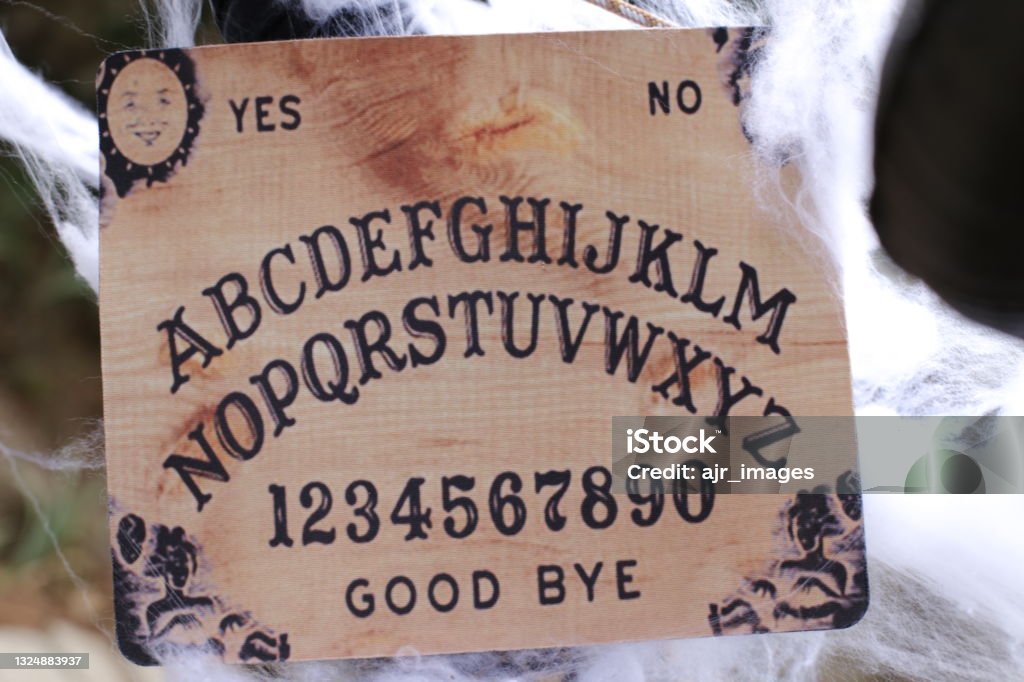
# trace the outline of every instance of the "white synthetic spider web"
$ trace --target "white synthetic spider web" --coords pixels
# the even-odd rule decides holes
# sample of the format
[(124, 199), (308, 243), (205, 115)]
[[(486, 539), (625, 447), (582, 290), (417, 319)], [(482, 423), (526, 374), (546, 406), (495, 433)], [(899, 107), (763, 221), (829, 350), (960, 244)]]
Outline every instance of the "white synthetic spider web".
[[(920, 284), (900, 275), (879, 251), (864, 210), (870, 187), (872, 113), (883, 55), (900, 3), (886, 0), (646, 0), (638, 5), (684, 26), (767, 24), (773, 31), (751, 83), (746, 122), (753, 139), (753, 153), (800, 168), (800, 190), (787, 198), (798, 211), (809, 239), (823, 239), (840, 267), (847, 316), (856, 405), (859, 414), (1022, 414), (1024, 383), (1022, 343), (962, 319)], [(277, 670), (275, 679), (318, 680), (345, 678), (451, 680), (492, 676), (504, 679), (540, 676), (541, 672), (572, 672), (587, 680), (854, 679), (876, 674), (923, 680), (1013, 679), (1024, 669), (1024, 589), (1019, 574), (1024, 562), (1024, 496), (878, 496), (864, 497), (872, 604), (863, 623), (847, 631), (707, 639), (594, 647), (569, 654), (545, 652), (399, 658), (389, 661), (292, 664)], [(80, 275), (96, 290), (98, 283), (96, 118), (21, 66), (3, 43), (0, 50), (0, 135), (23, 160)], [(578, 0), (491, 0), (489, 7), (472, 0), (301, 0), (313, 17), (326, 21), (341, 7), (369, 12), (379, 33), (473, 33), (630, 27), (626, 21)], [(146, 11), (152, 45), (191, 46), (202, 7), (200, 0), (159, 0)], [(192, 656), (167, 661), (172, 679), (247, 679), (262, 675)], [(0, 448), (7, 459), (33, 459), (56, 468), (96, 465), (98, 455), (53, 459)], [(778, 201), (778, 175), (771, 171), (759, 180), (766, 201)]]

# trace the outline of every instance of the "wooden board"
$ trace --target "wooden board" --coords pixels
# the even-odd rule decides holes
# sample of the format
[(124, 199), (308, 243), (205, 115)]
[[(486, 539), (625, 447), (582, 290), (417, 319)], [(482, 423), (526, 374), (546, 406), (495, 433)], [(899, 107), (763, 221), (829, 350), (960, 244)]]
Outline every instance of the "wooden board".
[(795, 238), (794, 217), (780, 207), (760, 208), (753, 187), (760, 168), (740, 126), (749, 32), (725, 29), (330, 40), (125, 53), (107, 59), (98, 78), (103, 156), (101, 307), (109, 491), (119, 639), (127, 657), (149, 663), (162, 645), (210, 646), (232, 662), (552, 647), (638, 639), (842, 627), (857, 621), (867, 604), (859, 501), (830, 495), (664, 496), (658, 503), (606, 493), (613, 415), (851, 415), (851, 389), (841, 309), (825, 258)]

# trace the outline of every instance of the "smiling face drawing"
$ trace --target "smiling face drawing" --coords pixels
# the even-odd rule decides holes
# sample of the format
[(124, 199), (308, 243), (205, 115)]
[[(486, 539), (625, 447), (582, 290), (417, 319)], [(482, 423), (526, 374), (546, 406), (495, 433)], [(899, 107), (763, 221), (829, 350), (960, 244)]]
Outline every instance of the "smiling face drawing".
[(122, 199), (141, 181), (145, 187), (166, 182), (187, 162), (200, 131), (200, 123), (205, 111), (202, 99), (197, 93), (196, 68), (190, 57), (181, 49), (124, 52), (113, 55), (104, 62), (97, 85), (97, 103), (99, 111), (100, 141), (105, 179), (110, 181), (109, 187)]
[(118, 149), (129, 161), (142, 165), (150, 166), (160, 163), (176, 152), (183, 138), (188, 121), (188, 103), (181, 81), (167, 65), (157, 59), (143, 58), (132, 61), (117, 74), (109, 93), (107, 112), (111, 134)]

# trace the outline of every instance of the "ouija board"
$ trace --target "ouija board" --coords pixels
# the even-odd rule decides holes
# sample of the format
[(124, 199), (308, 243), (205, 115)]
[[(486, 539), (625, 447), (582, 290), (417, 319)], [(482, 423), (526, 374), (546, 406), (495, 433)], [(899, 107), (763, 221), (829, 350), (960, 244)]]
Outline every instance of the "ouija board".
[(764, 171), (741, 124), (754, 31), (719, 29), (324, 40), (120, 53), (105, 61), (98, 78), (103, 176), (101, 231), (101, 322), (112, 549), (118, 638), (128, 659), (153, 663), (166, 651), (196, 647), (238, 662), (554, 647), (618, 641), (846, 627), (867, 609), (867, 587), (859, 496), (814, 495), (611, 494), (610, 420), (616, 415), (852, 415), (850, 379), (842, 313), (827, 258), (799, 237), (796, 217), (783, 206), (762, 206), (754, 179)]

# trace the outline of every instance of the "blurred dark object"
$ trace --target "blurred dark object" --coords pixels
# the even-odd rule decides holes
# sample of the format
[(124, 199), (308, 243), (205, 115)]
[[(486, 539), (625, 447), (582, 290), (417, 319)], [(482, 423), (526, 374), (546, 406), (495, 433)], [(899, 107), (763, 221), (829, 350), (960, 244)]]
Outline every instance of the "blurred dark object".
[(370, 10), (341, 9), (325, 21), (317, 22), (309, 18), (301, 9), (297, 0), (286, 2), (279, 0), (211, 0), (216, 22), (226, 42), (230, 43), (247, 42), (257, 42), (337, 36), (349, 36), (370, 35), (384, 33), (386, 27), (397, 25), (404, 21), (397, 3)]
[(898, 264), (923, 280), (954, 307), (973, 319), (1024, 338), (1024, 59), (1018, 39), (1024, 27), (1023, 0), (910, 0), (898, 27), (883, 72), (875, 132), (875, 166), (876, 184), (870, 207), (871, 216), (883, 246)]
[[(309, 18), (299, 6), (299, 0), (210, 0), (216, 23), (227, 43), (254, 42), (346, 36), (378, 35), (405, 32), (409, 18), (405, 16), (399, 3), (380, 3), (377, 8), (363, 10), (348, 8), (339, 10), (325, 20), (317, 22)], [(486, 5), (489, 0), (475, 0)]]
[(211, 0), (216, 22), (226, 42), (232, 43), (245, 42), (256, 42), (317, 37), (317, 25), (302, 12), (277, 0)]

